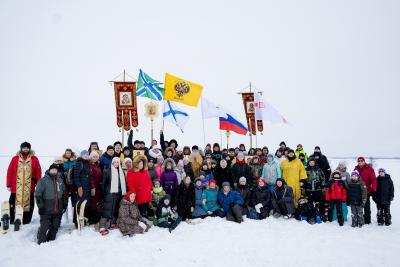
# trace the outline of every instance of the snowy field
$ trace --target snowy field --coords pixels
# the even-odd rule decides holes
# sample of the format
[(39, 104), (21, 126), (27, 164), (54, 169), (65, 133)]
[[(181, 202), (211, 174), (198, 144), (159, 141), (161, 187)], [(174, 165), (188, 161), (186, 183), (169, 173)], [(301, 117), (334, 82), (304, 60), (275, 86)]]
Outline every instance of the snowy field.
[[(73, 226), (65, 221), (65, 216), (56, 241), (38, 246), (34, 241), (39, 222), (37, 212), (31, 225), (23, 227), (20, 232), (10, 232), (6, 235), (0, 236), (0, 266), (97, 266), (207, 266), (291, 266), (398, 266), (400, 243), (400, 206), (397, 194), (400, 187), (400, 160), (375, 160), (374, 168), (384, 167), (391, 174), (395, 184), (395, 200), (392, 206), (393, 225), (389, 227), (378, 227), (376, 221), (376, 206), (372, 205), (372, 224), (359, 229), (351, 229), (349, 219), (341, 229), (336, 222), (310, 226), (307, 222), (269, 218), (262, 221), (245, 220), (243, 224), (236, 224), (217, 218), (208, 218), (196, 225), (189, 225), (183, 222), (171, 235), (167, 230), (154, 227), (147, 234), (123, 238), (119, 231), (113, 231), (109, 236), (103, 237), (91, 228), (87, 228), (79, 235), (75, 230), (69, 233)], [(4, 178), (9, 159), (0, 158), (0, 170)], [(9, 197), (2, 183), (0, 194), (2, 202)], [(44, 168), (48, 166), (50, 158), (40, 158)], [(354, 167), (356, 161), (349, 161), (349, 170)], [(331, 167), (337, 166), (338, 160), (331, 160)]]

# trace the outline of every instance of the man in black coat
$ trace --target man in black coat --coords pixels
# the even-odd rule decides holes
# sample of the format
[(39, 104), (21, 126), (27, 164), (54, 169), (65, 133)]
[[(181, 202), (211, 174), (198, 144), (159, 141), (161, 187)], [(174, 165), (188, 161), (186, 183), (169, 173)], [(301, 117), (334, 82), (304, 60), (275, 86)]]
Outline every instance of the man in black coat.
[(326, 180), (326, 184), (329, 180), (331, 175), (331, 168), (328, 161), (326, 156), (322, 154), (321, 150), (319, 146), (316, 146), (314, 150), (314, 153), (309, 157), (313, 157), (314, 158), (316, 162), (318, 167), (323, 171)]
[(180, 184), (177, 190), (175, 198), (176, 207), (173, 208), (177, 210), (179, 216), (182, 217), (182, 221), (185, 221), (187, 219), (191, 219), (191, 215), (194, 210), (195, 202), (195, 188), (192, 182), (191, 183), (191, 178), (190, 176), (186, 176), (185, 178)]

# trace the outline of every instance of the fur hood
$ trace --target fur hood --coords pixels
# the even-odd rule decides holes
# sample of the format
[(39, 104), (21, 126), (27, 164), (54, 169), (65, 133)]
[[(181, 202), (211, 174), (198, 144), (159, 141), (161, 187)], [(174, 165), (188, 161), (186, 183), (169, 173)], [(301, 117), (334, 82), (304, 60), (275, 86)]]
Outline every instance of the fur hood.
[(163, 154), (167, 155), (167, 152), (170, 151), (172, 152), (172, 157), (176, 156), (175, 155), (175, 150), (171, 147), (169, 147), (165, 149), (165, 153)]
[[(31, 156), (35, 156), (35, 151), (34, 150), (30, 150), (30, 151), (28, 156), (33, 157)], [(20, 157), (18, 156), (22, 155), (21, 151), (19, 151), (16, 153), (16, 156)]]
[(166, 167), (166, 165), (169, 161), (172, 165), (172, 170), (175, 170), (176, 169), (176, 165), (174, 160), (172, 158), (168, 158), (164, 161), (163, 166), (164, 171)]
[(148, 152), (149, 156), (156, 159), (160, 156), (164, 156), (163, 155), (160, 149), (159, 148), (158, 152), (153, 151), (153, 149), (150, 149)]
[[(72, 151), (70, 161), (74, 161), (77, 160), (76, 154), (73, 152)], [(67, 162), (68, 160), (65, 155), (65, 152), (62, 156), (64, 162)]]
[(133, 158), (132, 167), (134, 172), (138, 172), (139, 171), (138, 166), (139, 162), (142, 161), (144, 162), (144, 170), (147, 170), (148, 169), (147, 162), (148, 164), (148, 160), (146, 156), (142, 155), (138, 155)]

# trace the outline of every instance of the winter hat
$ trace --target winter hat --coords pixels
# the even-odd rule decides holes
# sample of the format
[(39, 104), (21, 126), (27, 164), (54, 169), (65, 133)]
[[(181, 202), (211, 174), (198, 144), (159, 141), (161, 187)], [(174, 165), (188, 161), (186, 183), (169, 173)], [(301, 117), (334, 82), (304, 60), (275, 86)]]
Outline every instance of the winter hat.
[(50, 171), (52, 169), (57, 169), (58, 171), (58, 169), (57, 165), (53, 163), (54, 164), (51, 164), (48, 170)]
[(363, 156), (359, 156), (357, 160), (358, 161), (364, 161), (365, 163), (365, 158)]
[(122, 148), (122, 143), (120, 141), (116, 141), (114, 144), (114, 147), (119, 144)]
[(209, 184), (213, 184), (211, 183), (216, 184), (216, 180), (213, 180), (213, 179), (209, 181)]
[(179, 152), (183, 152), (183, 148), (182, 147), (178, 147), (175, 149), (177, 153)]
[(126, 193), (124, 197), (126, 201), (127, 200), (129, 202), (130, 202), (130, 198), (131, 194), (134, 194), (136, 197), (136, 193), (132, 191), (130, 191)]
[(239, 154), (238, 152), (237, 158), (241, 157), (242, 158), (244, 159), (244, 154), (240, 152)]
[(279, 180), (280, 181), (281, 181), (283, 186), (285, 184), (286, 184), (285, 180), (281, 178), (278, 178), (275, 183), (275, 186)]
[(20, 149), (26, 148), (31, 149), (31, 144), (25, 141), (26, 142), (24, 142), (20, 145)]
[(258, 180), (258, 184), (259, 183), (262, 181), (264, 184), (265, 186), (266, 182), (265, 179), (262, 177), (261, 176)]
[(321, 150), (319, 146), (315, 146), (314, 150)]
[(68, 148), (64, 151), (67, 152), (68, 151), (72, 153), (73, 152), (72, 149)]
[(82, 150), (84, 151), (81, 151), (80, 155), (81, 157), (88, 156), (89, 156), (89, 152), (86, 150)]
[(315, 158), (313, 157), (309, 157), (308, 159), (308, 163), (312, 161), (315, 162)]
[(124, 164), (125, 164), (130, 161), (132, 164), (132, 159), (130, 158), (125, 158), (124, 160)]
[(279, 145), (279, 146), (284, 145), (286, 146), (286, 144), (283, 140)]
[(195, 150), (199, 150), (199, 147), (197, 145), (193, 145), (195, 146), (192, 146), (192, 151)]
[(239, 178), (239, 183), (242, 182), (246, 182), (247, 181), (246, 177), (243, 176)]
[(228, 186), (229, 188), (230, 186), (229, 182), (223, 182), (222, 185), (222, 187)]
[(272, 154), (267, 154), (267, 158), (274, 158), (274, 155)]
[(142, 143), (138, 140), (135, 140), (134, 143), (134, 145)]
[(154, 187), (156, 184), (161, 185), (160, 181), (158, 179), (154, 179), (153, 182)]
[(59, 161), (63, 162), (64, 161), (62, 157), (56, 157), (53, 162), (55, 163), (55, 162)]
[(383, 168), (379, 168), (378, 173), (382, 172), (386, 174), (386, 170)]
[(114, 147), (110, 145), (108, 145), (106, 151), (110, 150), (114, 150)]
[(355, 176), (360, 177), (360, 175), (358, 171), (356, 170), (352, 172), (351, 175), (351, 176)]
[(295, 153), (293, 149), (289, 149), (288, 151), (288, 155), (289, 153), (293, 153), (294, 154)]
[(341, 173), (338, 171), (334, 171), (332, 174), (332, 178), (334, 179), (335, 174), (339, 175), (341, 178)]
[(161, 146), (159, 145), (154, 145), (154, 147), (153, 145), (151, 149), (157, 149), (161, 150)]
[(115, 157), (112, 159), (112, 163), (117, 162), (121, 163), (120, 162), (120, 158), (119, 157)]

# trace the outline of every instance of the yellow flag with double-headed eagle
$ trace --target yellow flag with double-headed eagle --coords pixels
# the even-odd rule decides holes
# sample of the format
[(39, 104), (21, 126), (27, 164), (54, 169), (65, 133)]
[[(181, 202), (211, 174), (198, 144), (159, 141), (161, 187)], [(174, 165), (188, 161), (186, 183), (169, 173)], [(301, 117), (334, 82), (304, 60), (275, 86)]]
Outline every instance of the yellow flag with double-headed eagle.
[(200, 98), (203, 90), (203, 86), (183, 79), (172, 75), (167, 72), (165, 76), (164, 91), (164, 100), (167, 100), (184, 104), (197, 107)]

